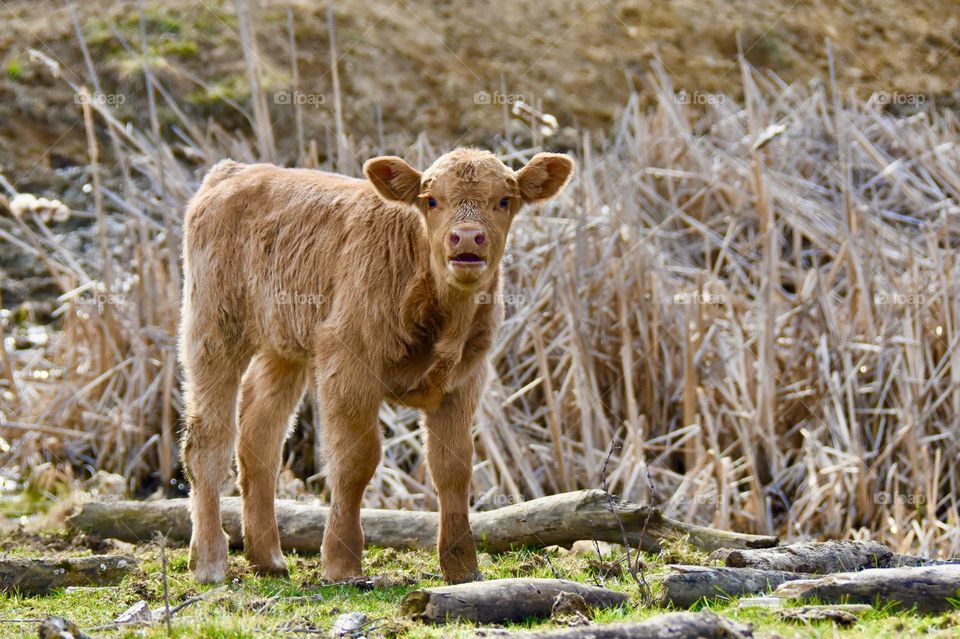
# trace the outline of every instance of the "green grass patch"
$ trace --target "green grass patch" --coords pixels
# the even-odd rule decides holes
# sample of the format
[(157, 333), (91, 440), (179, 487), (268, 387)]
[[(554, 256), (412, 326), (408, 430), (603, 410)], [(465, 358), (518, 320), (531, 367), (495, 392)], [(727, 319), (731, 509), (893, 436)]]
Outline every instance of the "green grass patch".
[[(234, 33), (236, 19), (232, 11), (223, 11), (219, 8), (210, 6), (199, 7), (187, 22), (172, 9), (160, 4), (145, 8), (143, 23), (148, 45), (147, 58), (153, 60), (173, 58), (183, 61), (190, 60), (199, 54), (201, 41), (208, 47), (228, 46), (227, 36)], [(139, 57), (141, 46), (140, 14), (135, 5), (133, 9), (119, 18), (93, 19), (84, 23), (84, 35), (88, 44), (107, 54), (111, 64), (124, 66), (125, 61), (129, 67), (130, 54), (125, 50), (116, 36), (115, 31), (128, 41)]]
[[(368, 636), (404, 638), (474, 637), (477, 627), (463, 622), (441, 627), (413, 622), (399, 615), (400, 601), (413, 588), (442, 585), (436, 553), (374, 548), (364, 553), (364, 573), (381, 576), (378, 588), (370, 589), (349, 585), (323, 583), (319, 556), (287, 554), (291, 579), (263, 578), (251, 574), (241, 553), (231, 553), (226, 590), (189, 607), (173, 618), (172, 637), (197, 637), (248, 638), (286, 635), (295, 630), (328, 631), (339, 614), (346, 612), (366, 612), (375, 628)], [(142, 574), (129, 577), (117, 587), (63, 590), (44, 596), (0, 595), (0, 619), (42, 618), (48, 615), (66, 616), (87, 630), (108, 623), (137, 601), (146, 600), (154, 610), (164, 605), (159, 548), (152, 543), (135, 548)], [(628, 593), (630, 605), (592, 613), (594, 623), (607, 623), (644, 620), (670, 610), (657, 606), (640, 606), (640, 590), (627, 570), (610, 570), (617, 557), (601, 558), (535, 549), (523, 549), (494, 555), (481, 553), (481, 569), (487, 579), (513, 577), (553, 577), (555, 572), (568, 579), (605, 586)], [(698, 606), (753, 625), (756, 636), (809, 637), (886, 637), (955, 636), (960, 628), (960, 613), (922, 616), (885, 609), (874, 610), (846, 629), (827, 621), (806, 625), (778, 620), (773, 610), (758, 608), (738, 609), (735, 601), (715, 601)], [(188, 550), (179, 546), (167, 550), (169, 595), (172, 606), (215, 587), (194, 584), (188, 569)], [(675, 560), (676, 547), (660, 555), (644, 554), (641, 558), (647, 581), (654, 585), (664, 570), (665, 560)], [(161, 623), (148, 626), (96, 632), (97, 637), (166, 637), (166, 629)], [(36, 624), (0, 624), (0, 636), (36, 636)], [(553, 627), (549, 620), (532, 620), (506, 626), (517, 629)], [(16, 554), (37, 555), (43, 542), (33, 539), (29, 548), (5, 547)], [(57, 552), (59, 556), (89, 554), (89, 550), (78, 548)]]
[[(474, 637), (478, 627), (467, 622), (435, 627), (401, 617), (400, 602), (411, 589), (443, 585), (436, 552), (373, 548), (363, 554), (363, 573), (377, 577), (375, 587), (325, 583), (319, 556), (288, 553), (289, 580), (252, 575), (241, 552), (231, 552), (225, 591), (219, 591), (174, 616), (171, 636), (238, 638), (297, 636), (296, 630), (328, 632), (338, 615), (348, 612), (366, 612), (372, 629), (367, 636), (405, 639)], [(0, 619), (37, 619), (52, 615), (67, 617), (97, 637), (167, 637), (164, 624), (92, 631), (110, 622), (136, 602), (146, 600), (154, 611), (164, 606), (160, 550), (157, 544), (132, 545), (74, 536), (62, 529), (30, 534), (15, 527), (0, 535), (0, 552), (9, 557), (78, 556), (99, 552), (134, 553), (141, 570), (114, 587), (58, 590), (46, 596), (23, 596), (15, 592), (0, 595)], [(659, 605), (645, 605), (637, 583), (620, 551), (601, 556), (535, 548), (522, 548), (508, 552), (479, 554), (480, 569), (486, 579), (517, 577), (558, 577), (618, 590), (628, 595), (628, 604), (614, 609), (592, 611), (593, 623), (641, 621), (673, 610)], [(806, 624), (781, 620), (772, 608), (737, 608), (737, 599), (700, 602), (693, 610), (711, 610), (740, 622), (753, 624), (756, 637), (887, 638), (960, 636), (960, 612), (925, 616), (881, 606), (859, 618), (850, 628), (827, 621)], [(709, 565), (707, 557), (680, 538), (664, 545), (659, 554), (630, 552), (656, 602), (660, 594), (659, 580), (670, 563)], [(217, 587), (196, 585), (189, 572), (187, 548), (171, 544), (167, 551), (167, 577), (171, 607)], [(28, 491), (0, 502), (6, 516), (34, 516), (48, 510), (51, 502), (40, 493)], [(0, 637), (36, 637), (36, 624), (0, 623)], [(558, 627), (552, 621), (531, 619), (505, 626), (516, 630)]]
[(22, 73), (22, 67), (19, 59), (15, 58), (7, 62), (6, 68), (6, 72), (9, 79), (16, 81), (21, 77)]

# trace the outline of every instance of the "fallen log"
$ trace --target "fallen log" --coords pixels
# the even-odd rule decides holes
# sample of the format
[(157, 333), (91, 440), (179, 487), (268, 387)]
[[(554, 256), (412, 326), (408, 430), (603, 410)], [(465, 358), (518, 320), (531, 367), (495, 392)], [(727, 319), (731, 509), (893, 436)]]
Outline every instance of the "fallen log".
[(0, 591), (4, 592), (17, 591), (24, 594), (44, 594), (56, 588), (75, 586), (100, 586), (116, 584), (137, 568), (136, 560), (130, 555), (100, 555), (59, 559), (38, 558), (34, 559), (12, 558), (0, 560)]
[[(522, 546), (568, 545), (585, 538), (622, 544), (621, 522), (629, 544), (657, 553), (661, 541), (685, 537), (698, 549), (709, 551), (721, 548), (765, 548), (777, 545), (777, 537), (733, 533), (689, 524), (666, 517), (656, 508), (612, 499), (615, 512), (611, 512), (611, 498), (602, 490), (584, 490), (550, 496), (470, 515), (472, 531), (478, 545), (487, 551), (494, 552)], [(125, 501), (110, 503), (87, 503), (67, 521), (72, 529), (131, 542), (149, 540), (158, 531), (183, 541), (191, 537), (188, 499), (149, 502)], [(435, 546), (439, 520), (437, 513), (373, 509), (363, 509), (360, 516), (368, 545), (409, 549), (429, 549)], [(319, 552), (329, 508), (315, 504), (277, 499), (276, 509), (281, 545), (285, 550)], [(234, 548), (242, 546), (240, 498), (222, 498), (224, 528)]]
[(723, 550), (716, 552), (713, 557), (722, 559), (728, 568), (751, 568), (799, 573), (824, 574), (854, 571), (870, 568), (890, 568), (896, 566), (897, 556), (888, 548), (876, 542), (843, 540), (845, 541), (804, 542), (764, 549), (734, 549), (729, 551)]
[(708, 567), (681, 565), (668, 565), (667, 569), (671, 571), (663, 580), (662, 603), (682, 607), (689, 607), (704, 599), (724, 598), (769, 592), (784, 582), (800, 579), (811, 578), (810, 574), (748, 568), (738, 568)]
[(875, 610), (871, 604), (838, 604), (820, 605), (816, 604), (806, 605), (799, 607), (789, 607), (789, 600), (771, 596), (760, 596), (758, 597), (747, 597), (740, 599), (737, 603), (737, 609), (763, 608), (770, 609), (777, 611), (814, 611), (820, 608), (835, 610), (843, 610), (858, 615)]
[(956, 558), (950, 559), (934, 559), (916, 556), (899, 554), (895, 553), (892, 567), (914, 567), (929, 566), (952, 565), (960, 565), (960, 559)]
[(736, 622), (710, 612), (680, 612), (665, 614), (640, 622), (593, 625), (568, 629), (521, 633), (484, 631), (482, 637), (508, 637), (512, 639), (749, 639), (754, 636), (749, 625)]
[(960, 597), (960, 565), (943, 565), (941, 566), (870, 569), (857, 572), (836, 573), (812, 579), (798, 580), (783, 583), (773, 592), (776, 597), (792, 599), (802, 599), (813, 598), (826, 603), (850, 602), (855, 603), (873, 603), (879, 601), (903, 608), (915, 607), (920, 612), (942, 612), (954, 609), (956, 600)]
[(627, 594), (595, 586), (557, 579), (523, 578), (512, 578), (421, 589), (408, 593), (401, 602), (400, 614), (416, 620), (443, 623), (460, 619), (481, 623), (502, 623), (510, 621), (519, 621), (532, 617), (550, 617), (555, 599), (563, 593), (580, 595), (588, 608), (610, 608), (626, 602)]

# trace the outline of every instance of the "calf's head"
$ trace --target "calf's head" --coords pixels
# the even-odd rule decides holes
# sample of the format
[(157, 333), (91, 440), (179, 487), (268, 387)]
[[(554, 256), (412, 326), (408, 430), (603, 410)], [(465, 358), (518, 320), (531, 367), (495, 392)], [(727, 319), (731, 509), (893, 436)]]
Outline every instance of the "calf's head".
[(539, 153), (522, 169), (514, 172), (488, 151), (460, 148), (442, 156), (422, 174), (398, 157), (387, 156), (370, 159), (363, 166), (364, 173), (383, 199), (418, 207), (425, 219), (433, 271), (438, 279), (461, 290), (472, 291), (481, 287), (496, 274), (513, 219), (524, 204), (546, 201), (559, 193), (569, 180), (573, 167), (573, 161), (565, 154)]

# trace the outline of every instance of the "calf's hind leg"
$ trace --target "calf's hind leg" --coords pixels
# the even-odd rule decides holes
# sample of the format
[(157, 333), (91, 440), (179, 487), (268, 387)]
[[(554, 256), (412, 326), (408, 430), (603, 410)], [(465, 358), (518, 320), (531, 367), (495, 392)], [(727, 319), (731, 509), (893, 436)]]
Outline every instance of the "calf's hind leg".
[(255, 356), (243, 378), (241, 386), (237, 456), (239, 476), (238, 483), (242, 497), (244, 546), (248, 561), (258, 573), (287, 575), (287, 569), (281, 550), (274, 503), (277, 475), (281, 459), (282, 447), (295, 411), (302, 396), (305, 383), (305, 369), (303, 365), (269, 354), (262, 353)]
[(215, 583), (224, 580), (227, 563), (228, 543), (222, 528), (220, 508), (220, 493), (228, 476), (233, 456), (236, 430), (235, 419), (236, 400), (241, 376), (250, 355), (235, 355), (222, 346), (188, 331), (182, 340), (185, 387), (186, 426), (183, 441), (183, 459), (191, 487), (190, 502), (192, 529), (189, 565), (198, 583)]

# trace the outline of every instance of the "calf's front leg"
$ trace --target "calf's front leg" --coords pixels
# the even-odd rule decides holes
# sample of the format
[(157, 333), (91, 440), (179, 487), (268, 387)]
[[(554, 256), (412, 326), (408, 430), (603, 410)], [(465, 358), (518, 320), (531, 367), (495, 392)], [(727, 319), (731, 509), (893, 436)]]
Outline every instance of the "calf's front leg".
[(477, 375), (475, 380), (446, 394), (438, 409), (425, 413), (427, 461), (440, 501), (440, 524), (438, 540), (438, 551), (441, 569), (446, 582), (453, 584), (481, 579), (478, 569), (476, 549), (469, 522), (469, 493), (472, 475), (472, 456), (473, 452), (472, 423), (482, 383), (481, 375)]
[(327, 579), (335, 581), (361, 575), (361, 558), (364, 541), (360, 520), (361, 501), (365, 488), (373, 476), (381, 458), (380, 432), (377, 415), (380, 400), (362, 384), (360, 376), (347, 374), (341, 369), (320, 386), (320, 401), (323, 411), (324, 454), (327, 466), (327, 477), (332, 493), (330, 512), (325, 527), (321, 550), (324, 575)]

